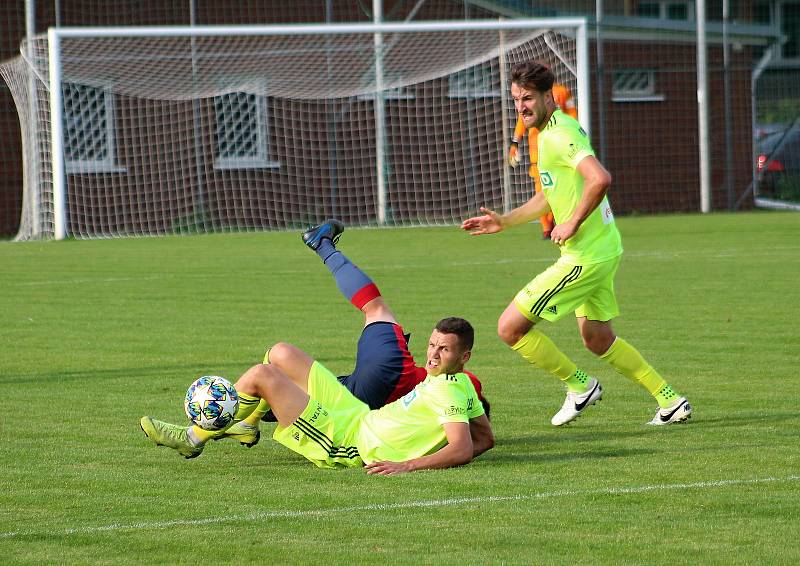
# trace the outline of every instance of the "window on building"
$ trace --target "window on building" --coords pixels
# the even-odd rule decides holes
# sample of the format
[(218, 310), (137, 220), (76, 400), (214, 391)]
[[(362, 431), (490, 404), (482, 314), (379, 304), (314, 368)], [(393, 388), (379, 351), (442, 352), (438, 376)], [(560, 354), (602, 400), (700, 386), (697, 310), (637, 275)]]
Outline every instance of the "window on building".
[(275, 168), (280, 164), (270, 159), (267, 101), (264, 95), (245, 92), (234, 92), (214, 97), (214, 107), (216, 122), (215, 142), (216, 141), (214, 166), (219, 169)]
[(115, 162), (114, 109), (114, 95), (105, 88), (73, 83), (62, 83), (63, 116), (63, 137), (66, 172), (96, 173), (122, 171)]
[(656, 72), (652, 70), (627, 70), (617, 71), (613, 73), (613, 83), (612, 100), (615, 102), (654, 102), (666, 100), (664, 95), (656, 92)]
[(637, 13), (639, 17), (669, 20), (686, 21), (693, 21), (695, 5), (693, 1), (668, 0), (652, 0), (638, 2), (637, 7)]
[[(786, 37), (786, 42), (777, 48), (776, 59), (792, 60), (796, 61), (800, 59), (800, 4), (797, 0), (787, 1), (778, 0), (770, 2), (759, 2), (753, 5), (753, 23), (776, 26)], [(759, 58), (765, 49), (758, 49), (754, 52)]]
[(800, 2), (785, 2), (780, 5), (781, 17), (781, 30), (787, 36), (787, 40), (782, 47), (782, 58), (791, 59), (800, 57)]
[(450, 75), (449, 80), (449, 96), (452, 98), (471, 98), (500, 97), (500, 85), (499, 68), (488, 63), (466, 69)]

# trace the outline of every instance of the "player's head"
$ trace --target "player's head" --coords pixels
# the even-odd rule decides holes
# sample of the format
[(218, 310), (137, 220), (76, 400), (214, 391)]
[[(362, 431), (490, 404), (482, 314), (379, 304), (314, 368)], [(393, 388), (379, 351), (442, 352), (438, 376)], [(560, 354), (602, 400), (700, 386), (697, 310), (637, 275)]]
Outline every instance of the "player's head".
[(464, 319), (455, 317), (451, 317), (440, 320), (437, 324), (430, 337), (425, 368), (430, 375), (437, 375), (448, 373), (457, 373), (462, 371), (464, 364), (469, 360), (474, 340), (474, 330), (470, 323)]
[(526, 127), (533, 127), (540, 129), (544, 126), (555, 108), (552, 93), (552, 88), (555, 81), (555, 77), (551, 69), (543, 63), (536, 61), (529, 61), (513, 66), (511, 73), (511, 92), (517, 113), (521, 116)]

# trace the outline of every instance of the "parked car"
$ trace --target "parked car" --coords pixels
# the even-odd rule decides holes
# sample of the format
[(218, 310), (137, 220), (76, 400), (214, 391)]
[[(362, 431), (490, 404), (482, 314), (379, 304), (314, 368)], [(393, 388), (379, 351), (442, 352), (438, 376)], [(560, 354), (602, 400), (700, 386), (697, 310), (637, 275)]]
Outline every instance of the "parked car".
[(758, 143), (757, 148), (756, 171), (756, 194), (761, 197), (800, 202), (800, 121), (796, 121), (791, 127), (765, 135)]

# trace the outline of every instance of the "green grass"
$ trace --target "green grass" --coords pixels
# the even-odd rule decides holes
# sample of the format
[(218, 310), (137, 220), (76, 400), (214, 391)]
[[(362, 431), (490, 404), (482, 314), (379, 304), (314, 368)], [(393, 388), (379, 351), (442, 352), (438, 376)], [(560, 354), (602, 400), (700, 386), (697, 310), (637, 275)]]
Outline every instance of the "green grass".
[(12, 244), (0, 243), (0, 377), (6, 402), (0, 418), (0, 562), (69, 564), (318, 563), (700, 564), (799, 563), (800, 470), (798, 353), (800, 349), (800, 217), (795, 213), (756, 213), (624, 218), (619, 221), (627, 253), (616, 280), (622, 315), (615, 323), (616, 332), (638, 347), (678, 391), (690, 397), (696, 412), (688, 425), (658, 428), (645, 426), (656, 408), (651, 398), (583, 349), (573, 321), (568, 318), (546, 328), (558, 345), (605, 385), (605, 399), (570, 427), (555, 430), (548, 422), (564, 398), (557, 380), (530, 368), (495, 337), (496, 318), (520, 287), (554, 259), (555, 251), (531, 226), (490, 237), (470, 238), (455, 228), (347, 231), (339, 247), (372, 275), (412, 336), (411, 349), (421, 358), (433, 322), (447, 315), (462, 315), (475, 323), (477, 341), (470, 367), (481, 377), (492, 405), (497, 447), (467, 467), (387, 478), (366, 476), (361, 470), (321, 471), (268, 438), (249, 451), (230, 441), (211, 444), (200, 458), (187, 461), (147, 440), (137, 425), (142, 414), (181, 422), (184, 389), (199, 374), (221, 374), (233, 379), (260, 359), (266, 346), (281, 339), (298, 344), (339, 374), (351, 370), (361, 315), (340, 297), (328, 273), (293, 233), (277, 233)]

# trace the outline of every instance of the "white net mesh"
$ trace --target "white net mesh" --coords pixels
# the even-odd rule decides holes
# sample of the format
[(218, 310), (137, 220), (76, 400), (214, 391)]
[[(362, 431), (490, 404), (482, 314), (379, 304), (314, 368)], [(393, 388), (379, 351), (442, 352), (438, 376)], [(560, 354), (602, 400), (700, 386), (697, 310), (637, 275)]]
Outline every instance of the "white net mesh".
[[(549, 61), (559, 81), (569, 86), (577, 98), (575, 34), (569, 29), (383, 33), (378, 74), (374, 33), (165, 37), (61, 38), (64, 158), (66, 173), (66, 232), (75, 238), (216, 231), (298, 228), (334, 215), (352, 224), (432, 225), (457, 222), (480, 206), (518, 205), (529, 198), (532, 185), (523, 168), (514, 169), (504, 203), (504, 150), (515, 116), (500, 67), (531, 59)], [(47, 38), (38, 36), (32, 40), (32, 60), (19, 59), (0, 67), (17, 103), (26, 140), (26, 183), (20, 239), (51, 237), (54, 232)], [(376, 122), (383, 128), (383, 171), (376, 170), (378, 136)]]

